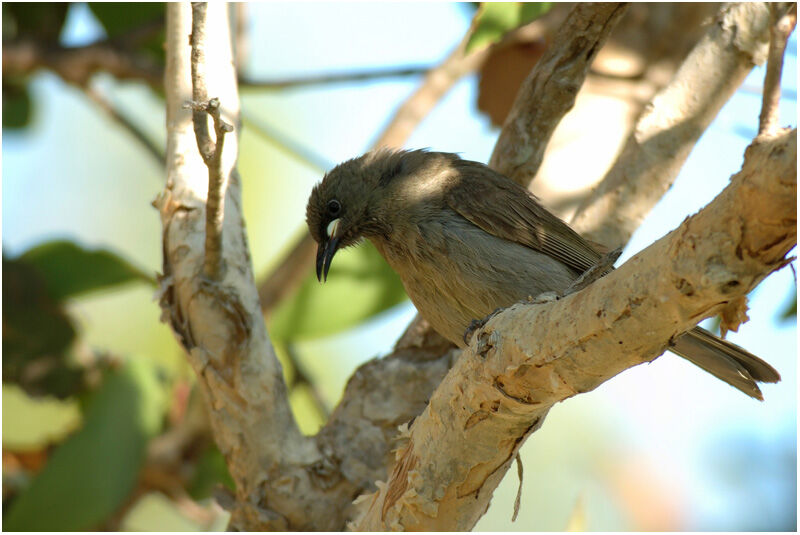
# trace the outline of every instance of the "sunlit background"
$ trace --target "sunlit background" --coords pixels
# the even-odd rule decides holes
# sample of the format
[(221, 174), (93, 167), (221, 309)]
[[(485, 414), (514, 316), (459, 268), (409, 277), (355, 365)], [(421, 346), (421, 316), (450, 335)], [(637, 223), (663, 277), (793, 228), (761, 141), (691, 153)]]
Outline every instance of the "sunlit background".
[[(519, 519), (510, 522), (518, 479), (510, 470), (476, 529), (487, 530), (796, 530), (797, 437), (796, 317), (784, 314), (797, 293), (793, 271), (787, 268), (770, 276), (750, 296), (749, 322), (728, 338), (770, 361), (784, 378), (779, 384), (763, 386), (764, 403), (750, 399), (683, 360), (670, 355), (627, 371), (592, 392), (558, 405), (521, 451), (525, 472)], [(55, 239), (112, 250), (147, 275), (161, 270), (161, 225), (150, 203), (162, 187), (165, 176), (158, 162), (79, 90), (45, 70), (30, 79), (32, 119), (25, 129), (2, 129), (2, 241), (4, 258), (13, 258), (38, 245)], [(420, 84), (421, 75), (287, 90), (242, 89), (243, 128), (239, 167), (243, 180), (244, 209), (255, 272), (262, 279), (304, 231), (305, 201), (326, 168), (368, 150), (399, 104)], [(475, 11), (471, 6), (447, 3), (263, 3), (248, 5), (248, 77), (260, 79), (440, 62), (462, 38)], [(69, 299), (65, 308), (79, 332), (70, 358), (103, 352), (132, 367), (131, 374), (150, 374), (152, 435), (193, 399), (188, 393), (192, 374), (168, 328), (159, 321), (160, 311), (148, 282), (135, 282)], [(280, 306), (273, 317), (282, 352), (293, 350), (328, 411), (334, 407), (349, 376), (359, 364), (389, 351), (416, 311), (407, 300), (335, 334), (319, 335), (336, 327), (331, 311), (361, 306), (358, 288), (338, 288), (334, 271), (328, 285), (314, 287), (301, 329), (293, 331)], [(701, 139), (675, 183), (630, 241), (621, 261), (655, 241), (713, 198), (741, 166), (744, 150), (756, 133), (764, 68), (756, 68)], [(15, 385), (3, 383), (3, 514), (7, 514), (6, 494), (19, 500), (58, 453), (56, 446), (88, 420), (87, 396), (31, 398)], [(210, 503), (210, 488), (222, 477), (219, 455), (211, 447), (194, 461), (198, 466), (188, 496), (152, 491), (127, 498), (123, 516), (113, 525), (121, 530), (224, 529), (226, 519)], [(457, 152), (464, 158), (487, 162), (499, 132), (476, 108), (477, 80), (473, 75), (460, 81), (411, 136), (406, 146)], [(93, 83), (158, 144), (165, 140), (163, 102), (145, 83), (119, 81), (101, 73)], [(64, 45), (80, 46), (105, 37), (103, 28), (86, 5), (71, 6), (60, 39)], [(796, 126), (796, 38), (792, 36), (785, 60), (780, 124)], [(293, 389), (292, 400), (302, 428), (311, 434), (324, 422), (307, 385)], [(54, 486), (83, 478), (79, 464), (72, 473), (50, 476)], [(99, 432), (70, 447), (76, 460), (92, 439), (106, 436)], [(5, 304), (6, 284), (4, 279), (4, 331), (10, 310)], [(180, 500), (189, 496), (203, 509)]]

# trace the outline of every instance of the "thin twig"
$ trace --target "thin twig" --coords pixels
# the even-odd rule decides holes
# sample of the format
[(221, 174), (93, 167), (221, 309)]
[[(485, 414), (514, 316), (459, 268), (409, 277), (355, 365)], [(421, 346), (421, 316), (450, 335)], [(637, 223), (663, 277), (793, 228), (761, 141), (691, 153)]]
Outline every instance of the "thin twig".
[(202, 106), (208, 101), (208, 96), (206, 84), (205, 61), (205, 39), (206, 3), (200, 2), (192, 2), (192, 32), (190, 36), (191, 52), (191, 68), (193, 107), (193, 126), (200, 154), (207, 165), (214, 151), (214, 145), (209, 136), (207, 116)]
[[(222, 251), (222, 233), (224, 217), (224, 193), (226, 181), (222, 167), (222, 158), (225, 134), (233, 130), (233, 126), (223, 120), (220, 115), (220, 101), (215, 98), (208, 100), (205, 78), (205, 44), (206, 2), (192, 2), (191, 62), (192, 92), (194, 101), (189, 105), (193, 111), (193, 125), (198, 149), (208, 169), (208, 192), (206, 206), (204, 274), (208, 279), (217, 280), (221, 275), (223, 258)], [(215, 129), (216, 143), (209, 138), (207, 114), (212, 117)]]
[(287, 343), (285, 346), (286, 354), (293, 368), (294, 373), (292, 382), (287, 385), (290, 389), (300, 385), (305, 385), (309, 389), (312, 402), (318, 414), (323, 422), (327, 421), (330, 413), (319, 390), (314, 381), (312, 381), (301, 362), (293, 344)]
[[(764, 87), (760, 85), (750, 84), (744, 84), (738, 89), (742, 92), (755, 95), (762, 96)], [(787, 88), (781, 88), (781, 98), (792, 100), (797, 100), (797, 92), (795, 89)]]
[(293, 292), (310, 272), (315, 254), (316, 244), (307, 231), (302, 238), (295, 244), (281, 263), (261, 284), (258, 291), (263, 312), (267, 317), (277, 304), (285, 297)]
[[(142, 80), (152, 87), (160, 88), (163, 84), (163, 69), (145, 55), (129, 49), (135, 44), (158, 28), (158, 21), (152, 21), (145, 27), (139, 28), (127, 35), (79, 47), (46, 46), (42, 43), (24, 38), (3, 44), (3, 75), (25, 75), (43, 67), (50, 69), (70, 83), (85, 84), (91, 75), (99, 71), (108, 72), (117, 78)], [(391, 78), (418, 76), (429, 72), (433, 67), (426, 65), (407, 66), (347, 72), (323, 73), (270, 80), (260, 80), (240, 75), (238, 83), (243, 89), (291, 89), (341, 83), (376, 81)], [(237, 47), (243, 47), (240, 42)]]
[(516, 497), (514, 502), (514, 506), (512, 518), (512, 522), (516, 521), (520, 509), (523, 481), (523, 466), (521, 458), (519, 451), (518, 451), (515, 457), (516, 462), (517, 466), (517, 470), (519, 483), (517, 492)]
[(765, 77), (761, 111), (759, 119), (759, 135), (771, 133), (775, 131), (778, 125), (779, 115), (779, 104), (781, 93), (781, 80), (784, 55), (788, 39), (795, 27), (797, 18), (796, 3), (770, 3), (770, 40), (767, 67)]
[(159, 165), (164, 165), (165, 157), (163, 149), (157, 147), (139, 127), (126, 117), (102, 94), (90, 85), (83, 87), (84, 93), (100, 108), (132, 135), (150, 155), (152, 155)]
[(426, 74), (435, 67), (424, 65), (412, 66), (386, 68), (337, 73), (325, 73), (281, 79), (269, 80), (259, 80), (241, 76), (239, 82), (240, 87), (251, 89), (289, 89), (320, 85), (380, 80), (388, 78), (408, 77)]
[(306, 231), (292, 248), (287, 255), (260, 286), (258, 290), (262, 310), (267, 318), (276, 305), (306, 277), (316, 256), (316, 244)]
[(93, 74), (99, 71), (108, 72), (119, 80), (132, 79), (145, 81), (152, 87), (163, 87), (163, 69), (145, 55), (127, 51), (108, 42), (97, 43), (81, 47), (70, 48), (57, 46), (51, 46), (29, 39), (21, 39), (3, 44), (2, 61), (3, 76), (30, 74), (40, 68), (47, 68), (55, 72), (65, 81), (80, 86), (86, 85)]

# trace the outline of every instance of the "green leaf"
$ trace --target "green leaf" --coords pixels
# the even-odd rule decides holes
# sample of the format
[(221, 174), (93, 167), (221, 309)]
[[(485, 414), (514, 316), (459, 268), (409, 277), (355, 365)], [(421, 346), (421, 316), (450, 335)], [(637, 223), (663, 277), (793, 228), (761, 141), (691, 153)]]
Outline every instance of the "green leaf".
[(107, 35), (112, 38), (117, 37), (151, 22), (164, 20), (165, 14), (165, 4), (158, 2), (141, 2), (135, 3), (113, 2), (89, 2), (88, 6), (105, 30)]
[(2, 264), (3, 272), (2, 289), (3, 322), (2, 343), (3, 354), (2, 367), (2, 381), (16, 383), (32, 395), (51, 394), (63, 399), (83, 387), (82, 372), (66, 363), (65, 355), (76, 335), (71, 319), (64, 311), (59, 303), (50, 298), (45, 281), (32, 266), (22, 261), (3, 258)]
[(10, 40), (25, 36), (33, 38), (40, 42), (53, 43), (57, 42), (67, 15), (69, 4), (54, 2), (4, 2), (2, 7), (3, 15), (3, 41)]
[(52, 241), (35, 247), (22, 254), (19, 259), (34, 266), (47, 283), (48, 292), (52, 298), (58, 301), (81, 294), (136, 280), (155, 284), (154, 279), (118, 256), (111, 252), (103, 249), (91, 250), (85, 249), (70, 241)]
[(791, 296), (791, 300), (786, 304), (784, 309), (780, 312), (780, 319), (783, 321), (796, 320), (797, 314), (797, 296), (794, 292)]
[(269, 323), (270, 334), (274, 339), (287, 341), (325, 336), (359, 324), (371, 317), (407, 299), (402, 283), (397, 275), (388, 265), (371, 243), (365, 242), (358, 246), (337, 252), (325, 284), (320, 284), (311, 271), (295, 294), (281, 303), (275, 310)]
[(216, 487), (221, 484), (235, 492), (235, 484), (230, 474), (225, 460), (222, 454), (214, 444), (209, 444), (205, 450), (199, 457), (194, 467), (194, 473), (191, 481), (188, 486), (187, 490), (192, 498), (198, 501), (210, 497), (213, 493)]
[(497, 42), (507, 33), (538, 18), (548, 11), (553, 3), (547, 2), (483, 2), (478, 13), (475, 28), (466, 46), (466, 53)]
[(89, 2), (88, 6), (111, 40), (119, 39), (125, 42), (126, 47), (145, 54), (151, 59), (163, 65), (164, 61), (164, 24), (166, 12), (166, 4), (159, 2), (133, 2), (129, 3), (109, 2)]
[(24, 128), (30, 123), (32, 105), (29, 91), (24, 82), (12, 82), (7, 79), (5, 79), (2, 88), (2, 124), (3, 128)]
[(140, 468), (145, 458), (148, 439), (155, 435), (161, 426), (164, 404), (164, 394), (152, 367), (144, 360), (139, 359), (128, 363), (121, 369), (107, 375), (102, 385), (88, 400), (84, 416), (84, 426), (55, 450), (42, 470), (24, 492), (10, 504), (3, 520), (4, 529), (10, 531), (80, 531), (98, 528), (127, 500), (136, 483)]

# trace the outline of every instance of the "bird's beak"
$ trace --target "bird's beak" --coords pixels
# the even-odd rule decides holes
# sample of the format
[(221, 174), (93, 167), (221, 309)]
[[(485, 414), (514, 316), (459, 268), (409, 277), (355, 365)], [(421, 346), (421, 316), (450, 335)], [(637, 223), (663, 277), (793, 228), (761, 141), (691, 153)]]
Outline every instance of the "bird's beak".
[(338, 233), (340, 226), (340, 219), (338, 218), (330, 222), (326, 230), (327, 234), (327, 239), (320, 243), (318, 247), (316, 262), (316, 274), (319, 281), (322, 282), (327, 280), (327, 275), (333, 258), (338, 248), (340, 237)]

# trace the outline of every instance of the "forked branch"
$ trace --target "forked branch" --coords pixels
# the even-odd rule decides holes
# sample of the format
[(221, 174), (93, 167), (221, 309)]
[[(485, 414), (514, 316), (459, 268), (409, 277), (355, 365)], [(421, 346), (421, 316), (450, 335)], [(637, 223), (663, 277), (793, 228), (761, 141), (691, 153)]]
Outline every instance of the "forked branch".
[[(208, 188), (206, 209), (204, 275), (211, 280), (219, 280), (223, 264), (222, 243), (222, 233), (224, 218), (224, 207), (225, 187), (227, 180), (222, 165), (225, 134), (233, 131), (233, 126), (222, 119), (220, 113), (220, 102), (216, 97), (209, 100), (206, 84), (205, 33), (207, 4), (202, 2), (192, 2), (191, 62), (192, 87), (193, 101), (189, 104), (193, 112), (193, 123), (198, 149), (208, 169)], [(212, 117), (215, 131), (215, 142), (209, 137), (207, 114)]]

